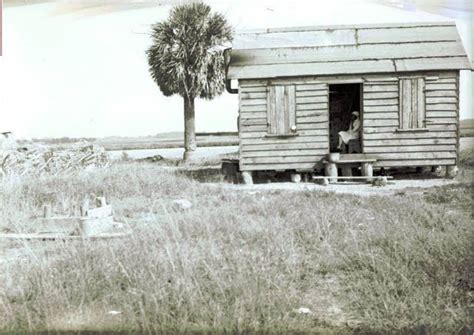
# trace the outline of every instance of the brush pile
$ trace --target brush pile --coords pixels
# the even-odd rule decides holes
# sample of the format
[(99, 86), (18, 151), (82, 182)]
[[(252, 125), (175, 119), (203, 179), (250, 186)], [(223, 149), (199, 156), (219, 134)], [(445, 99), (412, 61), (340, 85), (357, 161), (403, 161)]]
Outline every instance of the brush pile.
[(84, 141), (75, 143), (66, 147), (33, 144), (20, 148), (5, 150), (0, 149), (0, 175), (36, 176), (49, 175), (56, 175), (94, 167), (107, 167), (110, 163), (104, 148)]

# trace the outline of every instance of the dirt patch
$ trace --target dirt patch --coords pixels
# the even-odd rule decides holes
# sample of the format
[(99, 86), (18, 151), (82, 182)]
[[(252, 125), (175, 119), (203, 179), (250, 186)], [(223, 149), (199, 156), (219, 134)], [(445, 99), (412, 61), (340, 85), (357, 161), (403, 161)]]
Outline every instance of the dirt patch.
[(395, 180), (390, 182), (387, 186), (379, 187), (369, 184), (346, 182), (336, 184), (332, 184), (325, 186), (312, 183), (295, 183), (287, 182), (279, 183), (257, 184), (252, 185), (218, 184), (211, 183), (210, 185), (217, 187), (222, 187), (226, 189), (235, 190), (264, 192), (279, 191), (305, 192), (310, 191), (317, 191), (366, 196), (377, 195), (391, 195), (403, 192), (409, 192), (414, 193), (424, 189), (460, 183), (458, 181), (446, 179), (407, 179), (405, 180)]

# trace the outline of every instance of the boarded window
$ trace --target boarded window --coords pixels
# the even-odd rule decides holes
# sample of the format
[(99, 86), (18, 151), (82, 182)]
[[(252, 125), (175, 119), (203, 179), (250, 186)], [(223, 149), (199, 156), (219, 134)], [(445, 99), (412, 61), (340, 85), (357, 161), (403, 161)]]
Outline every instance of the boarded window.
[(276, 85), (272, 86), (268, 86), (267, 95), (267, 114), (268, 134), (275, 135), (285, 135), (294, 134), (296, 130), (296, 121), (295, 112), (296, 108), (295, 93), (295, 85)]
[(424, 78), (406, 78), (400, 79), (399, 86), (399, 119), (401, 129), (416, 129), (425, 127), (425, 93), (424, 95), (425, 83)]

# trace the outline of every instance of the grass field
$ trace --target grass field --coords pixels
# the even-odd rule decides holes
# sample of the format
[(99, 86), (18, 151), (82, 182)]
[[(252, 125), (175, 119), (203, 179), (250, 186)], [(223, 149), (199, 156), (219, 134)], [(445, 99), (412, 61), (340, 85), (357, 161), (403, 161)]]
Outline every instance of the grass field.
[[(87, 194), (106, 195), (116, 210), (116, 218), (130, 226), (134, 233), (126, 238), (107, 241), (62, 242), (0, 242), (0, 252), (4, 255), (0, 267), (0, 333), (18, 331), (105, 330), (117, 332), (180, 333), (190, 332), (267, 333), (319, 333), (324, 334), (373, 333), (453, 334), (465, 327), (474, 328), (474, 231), (472, 205), (472, 180), (462, 180), (459, 184), (422, 192), (401, 192), (393, 197), (381, 196), (362, 197), (321, 192), (271, 192), (233, 191), (200, 183), (152, 164), (120, 162), (107, 169), (33, 180), (3, 182), (0, 197), (0, 222), (2, 231), (27, 231), (31, 228), (31, 218), (40, 214), (43, 203), (53, 203), (58, 210), (79, 202)], [(174, 211), (172, 200), (186, 198), (194, 205), (188, 211)], [(310, 313), (298, 313), (300, 307), (308, 308)]]

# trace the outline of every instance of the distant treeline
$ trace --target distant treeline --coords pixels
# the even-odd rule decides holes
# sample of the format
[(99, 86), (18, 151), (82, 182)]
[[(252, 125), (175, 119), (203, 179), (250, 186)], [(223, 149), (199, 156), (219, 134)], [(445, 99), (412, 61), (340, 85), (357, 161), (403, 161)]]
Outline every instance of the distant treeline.
[(90, 137), (71, 138), (69, 137), (62, 137), (58, 138), (32, 138), (32, 142), (36, 142), (53, 145), (54, 144), (64, 144), (73, 143), (81, 141), (85, 141), (92, 142), (96, 140), (96, 138)]

